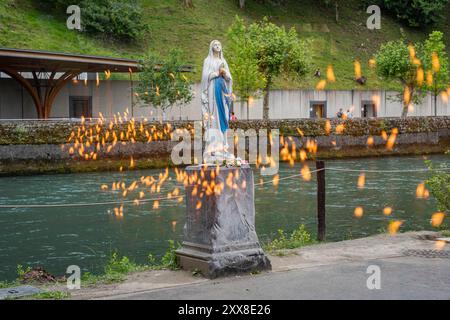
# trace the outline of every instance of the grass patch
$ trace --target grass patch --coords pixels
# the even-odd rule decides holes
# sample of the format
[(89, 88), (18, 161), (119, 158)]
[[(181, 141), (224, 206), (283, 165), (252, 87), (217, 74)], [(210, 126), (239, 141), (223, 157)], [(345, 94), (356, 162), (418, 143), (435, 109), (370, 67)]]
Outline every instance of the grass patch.
[(95, 275), (88, 272), (83, 272), (81, 281), (83, 286), (84, 285), (107, 284), (121, 282), (126, 279), (126, 275), (137, 272), (141, 272), (151, 270), (161, 270), (165, 269), (172, 270), (178, 270), (179, 266), (176, 257), (175, 251), (179, 248), (179, 244), (175, 244), (175, 241), (169, 239), (169, 247), (167, 251), (163, 256), (160, 261), (156, 260), (152, 253), (148, 255), (148, 264), (137, 264), (125, 256), (121, 256), (116, 252), (113, 253), (107, 264), (104, 268), (104, 273), (100, 275)]
[[(15, 287), (17, 287), (23, 285), (24, 283), (23, 284), (24, 277), (26, 273), (31, 271), (31, 267), (29, 267), (29, 266), (24, 269), (22, 265), (18, 264), (20, 265), (17, 265), (17, 279), (13, 281), (0, 281), (0, 289)], [(26, 283), (31, 285), (34, 283)]]
[[(181, 245), (172, 240), (169, 240), (169, 248), (159, 261), (151, 254), (148, 255), (148, 260), (147, 264), (138, 264), (132, 261), (127, 256), (120, 256), (117, 252), (113, 252), (110, 258), (104, 268), (103, 274), (97, 275), (87, 272), (82, 273), (81, 281), (82, 285), (87, 286), (98, 284), (108, 284), (125, 281), (127, 275), (133, 273), (151, 270), (179, 270), (180, 268), (176, 256), (176, 251)], [(25, 274), (31, 270), (30, 266), (24, 269), (22, 265), (18, 265), (17, 270), (18, 278), (14, 281), (0, 281), (0, 289), (21, 286)], [(64, 292), (52, 291), (33, 296), (34, 298), (45, 299), (65, 299)]]
[(445, 231), (441, 231), (440, 233), (442, 237), (450, 237), (450, 230), (443, 230)]
[(180, 244), (175, 244), (175, 241), (171, 240), (169, 240), (169, 247), (168, 251), (164, 254), (159, 264), (151, 253), (148, 257), (149, 261), (149, 268), (153, 270), (159, 270), (164, 269), (173, 270), (179, 270), (180, 268), (176, 255), (176, 250), (180, 248)]
[(118, 253), (114, 252), (110, 258), (107, 264), (104, 268), (104, 274), (99, 275), (95, 275), (91, 273), (87, 272), (82, 274), (82, 283), (86, 285), (90, 285), (100, 283), (109, 283), (120, 282), (125, 280), (125, 275), (136, 272), (144, 271), (149, 268), (144, 265), (139, 265), (131, 261), (128, 257), (124, 256), (120, 257)]
[(263, 245), (264, 250), (271, 253), (277, 253), (277, 251), (287, 249), (294, 249), (309, 245), (316, 243), (316, 241), (312, 239), (311, 235), (306, 229), (304, 225), (301, 225), (289, 235), (283, 230), (279, 228), (277, 237), (267, 243)]
[(0, 289), (10, 288), (13, 287), (20, 286), (20, 285), (19, 281), (15, 280), (17, 281), (0, 281)]
[(71, 295), (69, 292), (57, 291), (48, 291), (50, 292), (45, 292), (34, 295), (29, 298), (33, 299), (52, 300), (61, 300), (68, 299), (72, 296)]
[(68, 299), (72, 296), (69, 292), (59, 291), (47, 291), (49, 292), (44, 292), (37, 294), (29, 296), (19, 297), (16, 298), (11, 296), (7, 296), (4, 300), (63, 300)]
[[(0, 4), (0, 46), (7, 47), (47, 50), (86, 54), (136, 58), (151, 50), (164, 55), (174, 46), (184, 49), (187, 58), (195, 65), (197, 72), (191, 76), (200, 81), (202, 63), (212, 39), (220, 39), (227, 51), (226, 31), (237, 14), (249, 23), (260, 20), (267, 15), (274, 23), (290, 28), (294, 27), (302, 38), (311, 39), (313, 68), (320, 68), (324, 75), (328, 63), (333, 65), (338, 82), (329, 85), (326, 89), (338, 89), (395, 87), (399, 84), (384, 81), (376, 76), (369, 68), (367, 62), (383, 42), (399, 38), (403, 31), (408, 41), (414, 42), (422, 40), (433, 30), (439, 30), (445, 33), (445, 42), (450, 43), (450, 25), (445, 18), (434, 26), (414, 29), (406, 27), (387, 14), (382, 14), (381, 30), (368, 30), (365, 25), (368, 17), (365, 6), (358, 0), (340, 1), (339, 6), (339, 22), (335, 21), (334, 5), (325, 5), (323, 1), (309, 0), (285, 0), (282, 5), (269, 5), (260, 1), (247, 1), (245, 9), (240, 9), (236, 1), (224, 0), (194, 0), (194, 8), (188, 9), (183, 6), (180, 0), (139, 0), (142, 7), (144, 22), (150, 26), (142, 42), (137, 45), (103, 40), (99, 37), (91, 36), (67, 28), (64, 16), (58, 17), (37, 9), (33, 4), (33, 0), (2, 0)], [(315, 86), (317, 79), (310, 75), (299, 81), (291, 81), (282, 77), (276, 80), (276, 87), (293, 88), (310, 88)], [(367, 86), (360, 86), (353, 80), (354, 76), (353, 63), (354, 59), (360, 59), (364, 74), (368, 79)], [(450, 4), (443, 11), (443, 16), (448, 17)]]

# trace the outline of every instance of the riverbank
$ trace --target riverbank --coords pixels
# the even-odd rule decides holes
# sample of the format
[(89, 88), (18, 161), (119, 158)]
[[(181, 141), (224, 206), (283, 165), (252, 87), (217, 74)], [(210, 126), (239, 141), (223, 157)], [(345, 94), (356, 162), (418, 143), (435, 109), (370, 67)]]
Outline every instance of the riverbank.
[[(111, 158), (99, 159), (95, 161), (50, 160), (28, 160), (0, 161), (0, 177), (22, 176), (46, 174), (65, 174), (78, 173), (101, 172), (117, 172), (122, 167), (126, 170), (162, 169), (175, 167), (169, 156), (153, 156), (152, 158), (138, 157), (134, 159), (134, 167), (129, 169), (130, 159), (117, 159)], [(384, 147), (377, 147), (371, 148), (363, 147), (325, 148), (317, 151), (315, 157), (323, 160), (361, 158), (405, 156), (443, 154), (450, 149), (450, 139), (442, 141), (437, 145), (419, 144), (398, 145), (394, 150), (388, 150)]]
[[(388, 298), (394, 295), (401, 299), (428, 297), (439, 299), (450, 299), (448, 285), (450, 278), (450, 250), (448, 246), (436, 247), (436, 239), (441, 233), (425, 231), (404, 233), (393, 236), (384, 234), (353, 240), (319, 244), (291, 250), (283, 250), (283, 255), (269, 255), (273, 268), (271, 272), (253, 275), (246, 275), (214, 280), (209, 280), (186, 271), (172, 271), (164, 270), (140, 272), (128, 275), (123, 283), (85, 287), (80, 290), (70, 291), (71, 299), (83, 300), (89, 299), (229, 299), (255, 298), (260, 299), (304, 299), (313, 298), (320, 299), (329, 298), (333, 299), (358, 298), (371, 297)], [(366, 273), (368, 266), (376, 264), (381, 268), (382, 290), (368, 290), (365, 283), (370, 274)], [(49, 291), (67, 291), (64, 286), (54, 286), (44, 288)], [(295, 288), (288, 284), (293, 281), (297, 283), (300, 278), (303, 284)], [(314, 290), (309, 286), (314, 282)]]
[[(195, 126), (194, 122), (184, 121), (167, 122), (163, 124), (139, 121), (114, 124), (105, 122), (101, 124), (95, 121), (83, 123), (79, 121), (57, 120), (47, 122), (31, 121), (0, 121), (0, 176), (7, 176), (52, 173), (71, 173), (105, 171), (117, 171), (121, 168), (126, 169), (130, 167), (130, 158), (133, 157), (133, 169), (165, 168), (173, 166), (171, 159), (171, 152), (178, 141), (170, 141), (175, 129), (186, 128), (192, 131)], [(310, 153), (309, 157), (327, 159), (398, 155), (421, 155), (445, 153), (450, 147), (450, 117), (411, 117), (406, 119), (396, 118), (355, 119), (348, 120), (330, 119), (316, 119), (280, 120), (263, 121), (258, 120), (232, 122), (231, 129), (239, 129), (249, 134), (258, 134), (263, 129), (269, 130), (278, 129), (281, 137), (291, 137), (298, 149), (304, 147), (312, 140), (317, 144), (317, 153)], [(398, 133), (393, 148), (386, 148), (386, 139), (395, 129)], [(83, 144), (82, 157), (76, 149)], [(191, 142), (192, 154), (197, 146)]]

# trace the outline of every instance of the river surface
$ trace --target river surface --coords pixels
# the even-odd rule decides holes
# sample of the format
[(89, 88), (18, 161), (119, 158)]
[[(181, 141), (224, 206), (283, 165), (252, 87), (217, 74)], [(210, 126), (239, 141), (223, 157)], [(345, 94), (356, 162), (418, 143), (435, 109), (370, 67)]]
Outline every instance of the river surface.
[[(139, 263), (146, 263), (149, 252), (159, 257), (168, 249), (168, 240), (182, 241), (185, 210), (184, 202), (162, 201), (158, 210), (152, 209), (152, 203), (138, 205), (125, 205), (122, 220), (114, 217), (114, 205), (102, 205), (82, 207), (30, 208), (0, 209), (0, 281), (15, 279), (18, 264), (25, 266), (42, 266), (53, 274), (63, 275), (68, 265), (78, 265), (85, 271), (100, 272), (113, 251), (117, 251)], [(395, 219), (405, 220), (400, 231), (430, 229), (430, 215), (437, 210), (434, 199), (416, 199), (415, 192), (417, 185), (428, 177), (431, 173), (420, 171), (401, 173), (366, 172), (365, 189), (357, 189), (359, 170), (407, 170), (426, 169), (423, 156), (412, 157), (393, 157), (333, 160), (326, 161), (327, 168), (343, 168), (357, 170), (348, 172), (326, 170), (326, 182), (327, 240), (334, 241), (367, 236), (385, 231), (390, 220)], [(96, 203), (121, 200), (121, 196), (110, 191), (102, 191), (99, 186), (121, 180), (129, 183), (143, 176), (153, 175), (156, 179), (161, 170), (142, 170), (130, 172), (48, 175), (0, 178), (0, 204)], [(302, 223), (315, 237), (316, 231), (316, 182), (314, 173), (312, 180), (306, 183), (299, 177), (280, 181), (277, 189), (271, 183), (255, 187), (256, 225), (260, 240), (266, 241), (275, 235), (279, 228), (290, 232)], [(286, 164), (280, 164), (280, 178), (299, 173), (300, 166), (290, 167)], [(178, 184), (172, 172), (172, 179), (164, 185), (165, 195)], [(450, 162), (450, 156), (435, 155), (427, 157), (435, 162)], [(364, 207), (364, 216), (359, 220), (352, 215), (356, 206)], [(393, 214), (388, 218), (382, 212), (385, 206), (393, 207)], [(255, 183), (259, 183), (262, 178), (255, 169)], [(310, 163), (311, 170), (314, 164)]]

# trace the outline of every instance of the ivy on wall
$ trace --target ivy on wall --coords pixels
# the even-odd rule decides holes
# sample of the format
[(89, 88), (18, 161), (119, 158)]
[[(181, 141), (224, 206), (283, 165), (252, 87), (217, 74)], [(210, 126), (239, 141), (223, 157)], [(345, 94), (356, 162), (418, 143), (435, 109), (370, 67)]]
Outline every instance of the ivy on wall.
[[(409, 117), (404, 119), (400, 118), (356, 119), (347, 120), (331, 119), (322, 119), (316, 120), (308, 119), (286, 120), (255, 120), (231, 122), (231, 129), (241, 129), (245, 130), (252, 129), (280, 129), (280, 135), (287, 136), (299, 136), (299, 130), (308, 137), (326, 136), (326, 122), (330, 121), (332, 134), (338, 125), (344, 125), (342, 135), (355, 136), (380, 135), (383, 130), (389, 134), (393, 128), (397, 128), (399, 134), (406, 133), (415, 133), (434, 132), (450, 129), (450, 117), (444, 117)], [(64, 144), (72, 132), (78, 129), (81, 123), (65, 121), (39, 122), (30, 120), (31, 121), (10, 122), (6, 121), (0, 122), (0, 145), (43, 144)], [(193, 128), (194, 121), (169, 121), (172, 129)], [(159, 131), (163, 130), (165, 124), (148, 122), (143, 125), (147, 129), (154, 127)], [(137, 132), (137, 141), (147, 142), (147, 138), (142, 134)], [(86, 122), (85, 126), (95, 129), (96, 121), (91, 124)], [(122, 131), (126, 131), (127, 124), (124, 123)], [(136, 121), (136, 126), (140, 126), (140, 122)], [(168, 135), (163, 139), (168, 140)]]

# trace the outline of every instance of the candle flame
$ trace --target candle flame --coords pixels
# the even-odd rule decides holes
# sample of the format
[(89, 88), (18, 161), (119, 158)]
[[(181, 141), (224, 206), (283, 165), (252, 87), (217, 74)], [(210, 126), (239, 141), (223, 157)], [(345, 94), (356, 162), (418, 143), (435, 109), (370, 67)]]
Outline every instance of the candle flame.
[(413, 59), (416, 58), (415, 48), (414, 47), (412, 43), (411, 42), (408, 46), (410, 58), (411, 60), (415, 60)]
[(334, 72), (333, 67), (332, 65), (328, 65), (327, 70), (327, 80), (330, 82), (335, 82), (336, 80)]
[(432, 69), (435, 73), (439, 72), (440, 68), (440, 64), (438, 54), (435, 52), (433, 52), (432, 55)]
[(354, 63), (354, 69), (355, 75), (355, 79), (357, 79), (361, 78), (362, 73), (361, 70), (361, 65), (359, 61), (357, 60), (355, 60)]
[(274, 186), (277, 187), (279, 183), (279, 176), (280, 175), (276, 174), (273, 179), (273, 181), (272, 181)]
[(360, 207), (356, 207), (354, 211), (354, 216), (357, 218), (361, 218), (363, 216), (364, 212), (363, 208), (359, 206)]
[(388, 231), (390, 235), (394, 235), (396, 234), (403, 223), (403, 221), (397, 220), (396, 221), (392, 221), (390, 222), (388, 227)]
[(359, 189), (361, 189), (365, 187), (365, 174), (363, 173), (361, 173), (358, 178), (358, 180), (357, 185)]
[(325, 129), (326, 135), (330, 135), (331, 129), (331, 123), (328, 119), (325, 124)]
[(385, 207), (383, 210), (383, 214), (386, 216), (388, 216), (392, 214), (392, 208), (390, 207)]
[(310, 181), (311, 179), (311, 173), (309, 168), (308, 165), (305, 164), (302, 168), (301, 170), (301, 174), (304, 181)]
[(431, 71), (429, 69), (427, 72), (427, 79), (426, 77), (427, 85), (430, 87), (434, 86), (433, 85), (433, 75)]
[(423, 85), (424, 79), (424, 70), (422, 68), (418, 68), (417, 71), (416, 80), (419, 87)]
[(327, 82), (326, 84), (326, 80), (320, 80), (317, 84), (316, 86), (316, 90), (324, 90), (326, 86)]
[(438, 227), (442, 224), (445, 217), (445, 213), (441, 212), (437, 212), (433, 214), (431, 220), (431, 225), (434, 227)]

